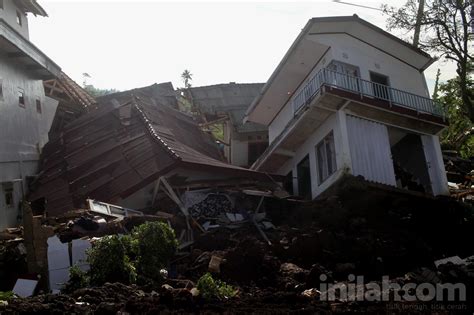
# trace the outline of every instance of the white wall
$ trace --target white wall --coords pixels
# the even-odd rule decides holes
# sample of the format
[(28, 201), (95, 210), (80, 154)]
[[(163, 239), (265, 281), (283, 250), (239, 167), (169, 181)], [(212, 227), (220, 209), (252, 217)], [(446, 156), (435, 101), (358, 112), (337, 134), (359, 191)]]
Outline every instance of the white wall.
[(241, 141), (237, 139), (231, 139), (231, 157), (230, 164), (240, 166), (244, 167), (248, 167), (248, 141)]
[[(42, 80), (33, 79), (23, 67), (18, 67), (9, 59), (0, 54), (0, 79), (2, 79), (3, 94), (0, 98), (0, 182), (10, 182), (14, 180), (23, 179), (23, 189), (26, 194), (25, 177), (37, 174), (40, 151), (48, 140), (48, 133), (54, 117), (58, 103), (57, 101), (45, 96)], [(16, 222), (16, 217), (18, 213), (20, 198), (15, 198), (14, 214), (10, 209), (6, 210), (0, 205), (0, 229), (6, 226), (12, 226), (12, 221)], [(18, 88), (23, 88), (25, 95), (25, 107), (20, 107), (18, 101)], [(13, 193), (17, 196), (22, 196), (21, 185), (15, 185)], [(37, 113), (36, 98), (41, 101), (41, 113)], [(2, 190), (2, 198), (4, 198)]]
[[(297, 179), (297, 165), (305, 156), (309, 154), (311, 177), (312, 198), (316, 197), (331, 185), (345, 172), (350, 172), (351, 167), (350, 160), (350, 155), (347, 141), (347, 137), (345, 124), (345, 120), (341, 117), (344, 113), (340, 111), (331, 115), (327, 119), (303, 144), (296, 152), (294, 156), (278, 170), (277, 174), (285, 175), (292, 171), (294, 180), (293, 184), (294, 192), (298, 194)], [(316, 146), (322, 139), (328, 135), (332, 131), (334, 136), (337, 171), (319, 185), (318, 180), (316, 153)]]
[(430, 135), (422, 135), (421, 138), (426, 159), (433, 193), (436, 197), (436, 195), (449, 195), (448, 182), (440, 145), (438, 136)]
[[(13, 0), (4, 0), (4, 8), (0, 10), (0, 19), (4, 20), (24, 37), (29, 40), (28, 21), (27, 16), (16, 6)], [(17, 24), (17, 11), (21, 13), (22, 19), (22, 25)]]
[(361, 78), (370, 81), (370, 76), (369, 71), (371, 71), (385, 75), (389, 77), (391, 87), (426, 97), (430, 97), (423, 74), (414, 68), (391, 56), (353, 37), (343, 34), (328, 34), (324, 35), (314, 35), (314, 40), (331, 46), (332, 54), (333, 59), (350, 64), (354, 65), (359, 67)]
[[(389, 77), (389, 82), (391, 87), (405, 91), (425, 97), (430, 97), (423, 73), (395, 58), (365, 43), (345, 34), (332, 34), (328, 35), (310, 35), (312, 40), (322, 43), (331, 47), (325, 55), (307, 78), (292, 95), (297, 95), (312, 77), (333, 60), (357, 66), (362, 79), (370, 81), (370, 71), (385, 75)], [(283, 131), (285, 127), (294, 116), (291, 98), (285, 105), (269, 126), (269, 139), (270, 143)]]

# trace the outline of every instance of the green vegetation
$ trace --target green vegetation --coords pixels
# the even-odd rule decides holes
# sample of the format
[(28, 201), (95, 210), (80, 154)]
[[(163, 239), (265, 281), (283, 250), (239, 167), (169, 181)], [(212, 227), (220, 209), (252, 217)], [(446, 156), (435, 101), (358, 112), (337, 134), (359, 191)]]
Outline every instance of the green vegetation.
[(80, 288), (86, 287), (89, 286), (90, 282), (90, 278), (87, 273), (83, 271), (76, 264), (69, 269), (69, 280), (64, 289), (65, 292), (72, 292)]
[(121, 237), (114, 235), (112, 236), (104, 237), (95, 243), (91, 249), (87, 253), (88, 257), (87, 259), (90, 265), (90, 272), (89, 270), (90, 280), (92, 285), (101, 285), (107, 282), (120, 282), (128, 284), (136, 282), (136, 271), (134, 265), (129, 256), (128, 249), (130, 248), (128, 244), (130, 241), (129, 237)]
[[(463, 107), (463, 103), (460, 89), (459, 88), (459, 78), (455, 78), (439, 85), (438, 93), (434, 95), (444, 106), (448, 120), (450, 124), (443, 132), (440, 137), (442, 149), (455, 150), (464, 158), (469, 158), (474, 156), (474, 124), (470, 121), (469, 117)], [(472, 93), (474, 85), (473, 81), (469, 78), (468, 85), (468, 90)]]
[(14, 293), (11, 291), (0, 291), (0, 301), (7, 301), (13, 298), (14, 297)]
[(167, 266), (170, 260), (174, 254), (178, 245), (175, 235), (174, 230), (170, 228), (167, 224), (160, 222), (146, 222), (133, 230), (131, 235), (132, 245), (132, 250), (136, 256), (136, 264), (139, 275), (152, 280), (161, 280), (160, 270)]
[(87, 272), (82, 272), (76, 265), (70, 268), (70, 279), (65, 288), (66, 291), (73, 291), (79, 288), (91, 285), (101, 285), (107, 282), (118, 282), (129, 284), (139, 282), (151, 284), (161, 281), (160, 270), (167, 267), (169, 261), (173, 256), (176, 250), (178, 243), (174, 232), (167, 224), (160, 222), (147, 222), (133, 229), (131, 235), (119, 236), (116, 235), (105, 237), (93, 244), (92, 248), (87, 251), (87, 260), (90, 265), (90, 270)]
[(215, 280), (210, 273), (206, 273), (198, 280), (197, 284), (197, 288), (203, 298), (208, 299), (227, 299), (236, 296), (237, 292), (232, 286), (226, 284), (226, 283), (219, 280)]

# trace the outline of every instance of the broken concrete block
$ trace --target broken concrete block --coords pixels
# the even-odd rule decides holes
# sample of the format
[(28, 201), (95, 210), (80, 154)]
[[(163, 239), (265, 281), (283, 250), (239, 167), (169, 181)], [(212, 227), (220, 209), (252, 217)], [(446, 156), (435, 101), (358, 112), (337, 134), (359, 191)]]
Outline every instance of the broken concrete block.
[(38, 284), (38, 280), (22, 279), (18, 279), (12, 291), (17, 295), (21, 297), (29, 297), (33, 295), (36, 288)]
[(220, 273), (220, 266), (223, 260), (221, 257), (216, 256), (212, 256), (209, 263), (208, 268), (209, 272), (216, 273)]

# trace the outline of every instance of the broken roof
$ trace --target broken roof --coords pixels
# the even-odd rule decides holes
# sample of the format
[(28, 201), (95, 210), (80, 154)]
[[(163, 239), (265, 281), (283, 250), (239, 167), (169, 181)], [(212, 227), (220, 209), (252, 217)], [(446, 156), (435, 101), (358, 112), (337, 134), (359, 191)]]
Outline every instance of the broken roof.
[[(82, 116), (66, 126), (59, 137), (45, 146), (42, 156), (42, 170), (36, 183), (37, 189), (31, 193), (29, 199), (33, 201), (44, 198), (48, 215), (58, 215), (83, 204), (87, 197), (107, 202), (126, 197), (156, 180), (160, 177), (178, 169), (187, 169), (205, 173), (201, 178), (223, 174), (232, 178), (252, 178), (256, 179), (269, 178), (265, 174), (230, 165), (223, 161), (220, 151), (211, 135), (202, 131), (192, 117), (175, 110), (176, 99), (168, 98), (173, 88), (170, 84), (163, 84), (130, 91), (117, 93), (98, 99), (100, 105), (97, 109)], [(184, 171), (180, 176), (189, 176)]]
[(192, 98), (193, 104), (199, 108), (201, 112), (205, 114), (218, 115), (223, 113), (227, 113), (232, 124), (237, 132), (250, 132), (267, 131), (266, 127), (262, 125), (254, 123), (243, 123), (244, 116), (247, 109), (253, 101), (260, 93), (264, 83), (230, 83), (228, 84), (219, 84), (215, 85), (189, 88), (189, 92)]
[(94, 97), (93, 97), (79, 85), (66, 74), (62, 71), (58, 77), (58, 78), (50, 80), (44, 81), (43, 82), (45, 89), (46, 95), (54, 98), (60, 101), (66, 100), (71, 103), (73, 103), (80, 106), (82, 110), (87, 111), (93, 108), (97, 103)]

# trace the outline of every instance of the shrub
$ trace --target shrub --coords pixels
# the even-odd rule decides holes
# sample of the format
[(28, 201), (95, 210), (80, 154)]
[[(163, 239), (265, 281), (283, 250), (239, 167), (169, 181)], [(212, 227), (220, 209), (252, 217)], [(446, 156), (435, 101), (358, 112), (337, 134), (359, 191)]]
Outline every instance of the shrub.
[(202, 296), (204, 298), (209, 300), (214, 298), (221, 299), (225, 299), (234, 297), (238, 292), (231, 286), (226, 284), (226, 283), (219, 280), (214, 280), (210, 273), (206, 273), (198, 280), (197, 284), (197, 288)]
[(131, 237), (133, 251), (136, 256), (136, 263), (139, 274), (144, 277), (153, 280), (161, 280), (160, 270), (168, 265), (176, 250), (178, 243), (173, 229), (166, 224), (161, 222), (147, 222), (133, 229)]
[(11, 291), (0, 291), (0, 301), (8, 301), (14, 297), (14, 293)]
[(87, 260), (90, 265), (90, 281), (92, 285), (101, 285), (107, 282), (121, 282), (127, 284), (136, 282), (136, 273), (135, 268), (130, 260), (128, 253), (130, 246), (130, 238), (113, 235), (114, 236), (105, 237), (96, 242), (91, 249), (89, 249), (87, 254), (88, 256)]
[(69, 280), (66, 284), (64, 288), (65, 293), (66, 292), (73, 292), (78, 289), (89, 286), (90, 280), (90, 279), (87, 272), (82, 271), (77, 265), (75, 265), (69, 268)]

